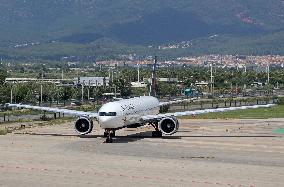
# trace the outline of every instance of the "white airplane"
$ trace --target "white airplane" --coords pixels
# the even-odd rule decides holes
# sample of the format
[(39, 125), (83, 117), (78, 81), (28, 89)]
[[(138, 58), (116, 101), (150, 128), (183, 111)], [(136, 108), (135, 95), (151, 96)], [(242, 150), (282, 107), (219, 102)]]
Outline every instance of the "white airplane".
[(159, 114), (160, 107), (171, 104), (176, 103), (182, 102), (182, 100), (177, 101), (165, 102), (160, 102), (157, 98), (150, 96), (145, 96), (128, 99), (123, 99), (119, 101), (111, 102), (103, 105), (100, 109), (98, 113), (86, 112), (55, 108), (43, 107), (26, 105), (16, 104), (8, 104), (9, 107), (13, 107), (30, 109), (58, 113), (63, 113), (75, 116), (79, 117), (78, 118), (75, 123), (75, 129), (77, 133), (81, 135), (85, 135), (91, 133), (93, 128), (93, 119), (97, 120), (101, 128), (105, 130), (104, 136), (107, 137), (106, 142), (108, 143), (112, 143), (113, 139), (111, 138), (115, 136), (115, 131), (127, 127), (137, 127), (142, 126), (148, 124), (152, 125), (156, 129), (152, 133), (152, 137), (161, 137), (162, 134), (167, 135), (171, 135), (177, 132), (179, 128), (179, 123), (177, 117), (182, 116), (186, 116), (202, 114), (207, 113), (218, 112), (222, 112), (235, 110), (248, 109), (252, 109), (264, 107), (266, 108), (274, 106), (273, 104), (248, 106), (225, 108), (210, 109), (180, 112), (161, 114)]
[[(265, 105), (246, 106), (226, 108), (210, 109), (181, 112), (171, 113), (159, 114), (160, 107), (171, 104), (183, 102), (185, 100), (181, 100), (166, 102), (160, 102), (156, 97), (150, 96), (143, 96), (129, 99), (125, 99), (105, 104), (101, 107), (98, 113), (77, 111), (57, 108), (53, 108), (18, 104), (8, 104), (9, 107), (23, 108), (57, 113), (63, 113), (79, 117), (78, 118), (75, 123), (75, 129), (78, 134), (83, 135), (91, 133), (93, 128), (93, 119), (97, 120), (101, 128), (105, 130), (106, 143), (112, 143), (115, 135), (115, 131), (124, 128), (130, 127), (130, 128), (142, 126), (148, 124), (152, 125), (156, 129), (152, 133), (152, 137), (162, 137), (162, 135), (171, 135), (177, 132), (179, 128), (179, 121), (176, 117), (188, 115), (195, 115), (214, 112), (220, 112), (253, 108), (270, 107), (274, 106), (273, 104)], [(155, 68), (154, 66), (152, 76), (152, 84), (155, 80)], [(155, 88), (151, 86), (153, 90)]]

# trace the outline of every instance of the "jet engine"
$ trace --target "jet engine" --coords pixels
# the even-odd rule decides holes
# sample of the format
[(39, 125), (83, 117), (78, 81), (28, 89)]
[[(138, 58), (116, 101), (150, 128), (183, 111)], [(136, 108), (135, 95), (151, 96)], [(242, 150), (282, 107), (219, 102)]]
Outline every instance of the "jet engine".
[(161, 132), (166, 135), (171, 135), (175, 133), (176, 133), (179, 128), (179, 124), (178, 120), (174, 117), (166, 117), (168, 118), (164, 118), (158, 123), (158, 127)]
[(83, 135), (90, 134), (88, 133), (92, 132), (93, 126), (93, 121), (90, 119), (86, 117), (79, 117), (75, 123), (75, 129), (78, 134)]

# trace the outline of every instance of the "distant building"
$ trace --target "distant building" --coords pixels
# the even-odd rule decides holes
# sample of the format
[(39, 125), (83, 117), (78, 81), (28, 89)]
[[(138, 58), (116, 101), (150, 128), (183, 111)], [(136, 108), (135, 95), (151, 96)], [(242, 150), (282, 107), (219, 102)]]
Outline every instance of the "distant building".
[(79, 77), (74, 79), (74, 84), (79, 85), (89, 86), (94, 87), (99, 86), (97, 87), (104, 86), (109, 86), (109, 77)]
[(253, 86), (256, 88), (262, 88), (263, 87), (263, 83), (261, 82), (253, 82), (252, 85)]
[(131, 82), (131, 87), (136, 88), (146, 88), (147, 87), (147, 83), (141, 82)]
[(171, 83), (178, 82), (178, 78), (158, 78), (158, 81), (161, 82), (166, 82)]
[(210, 84), (209, 83), (204, 81), (198, 82), (198, 81), (194, 83), (195, 86), (202, 87), (206, 87)]
[(7, 83), (17, 84), (18, 83), (36, 82), (43, 82), (47, 83), (62, 84), (64, 82), (72, 82), (72, 80), (70, 79), (45, 79), (29, 78), (6, 78), (5, 81)]

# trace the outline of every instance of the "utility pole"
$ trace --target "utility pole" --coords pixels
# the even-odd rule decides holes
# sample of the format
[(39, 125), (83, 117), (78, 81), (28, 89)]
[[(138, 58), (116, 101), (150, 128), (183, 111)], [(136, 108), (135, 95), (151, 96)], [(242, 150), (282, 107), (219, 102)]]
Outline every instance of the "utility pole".
[(109, 80), (111, 80), (111, 70), (109, 66)]
[[(246, 63), (244, 66), (244, 70), (245, 76), (244, 75), (245, 79), (247, 75), (247, 72)], [(247, 86), (245, 81), (243, 89), (244, 88), (245, 90)], [(246, 81), (246, 79), (244, 80)]]
[(115, 72), (111, 71), (112, 75), (112, 84), (114, 80), (114, 73)]
[(43, 99), (43, 85), (41, 83), (40, 88), (40, 105), (42, 105)]
[(11, 94), (10, 92), (11, 96), (10, 94), (11, 99), (10, 97), (10, 103), (13, 103), (13, 86), (11, 89)]
[(140, 82), (140, 65), (138, 64), (137, 63), (138, 67), (138, 81), (136, 82)]
[(40, 107), (42, 105), (43, 97), (43, 84), (42, 86), (43, 82), (43, 73), (42, 71), (41, 79), (40, 92)]
[(267, 84), (271, 83), (270, 82), (270, 67), (268, 63), (267, 68)]
[(151, 82), (150, 89), (150, 94), (148, 95), (152, 96), (156, 96), (156, 95), (157, 79), (156, 81), (157, 77), (156, 76), (157, 60), (157, 56), (155, 56), (153, 67), (152, 72)]
[(87, 89), (88, 93), (87, 92), (88, 95), (88, 102), (90, 99), (90, 81), (89, 79), (88, 91)]
[(83, 86), (81, 86), (82, 90), (81, 89), (82, 95), (81, 101), (83, 104), (84, 100), (84, 80), (81, 85)]
[(211, 63), (210, 66), (210, 73), (211, 77), (210, 75), (211, 79), (211, 83), (210, 81), (211, 89), (211, 93), (213, 97), (214, 92), (213, 83), (214, 85), (213, 80), (214, 82), (213, 77), (213, 63)]
[(64, 73), (62, 68), (62, 81), (64, 78)]

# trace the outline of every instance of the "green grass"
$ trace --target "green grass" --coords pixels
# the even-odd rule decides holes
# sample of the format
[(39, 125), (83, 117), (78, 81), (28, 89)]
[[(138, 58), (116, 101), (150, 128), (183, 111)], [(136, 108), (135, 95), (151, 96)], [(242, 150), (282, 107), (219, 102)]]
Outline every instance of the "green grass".
[(5, 128), (6, 129), (0, 129), (0, 136), (3, 135), (5, 135), (11, 132), (10, 130), (9, 132), (9, 130)]
[(284, 129), (282, 128), (278, 129), (273, 130), (273, 133), (276, 134), (284, 134)]
[(6, 129), (0, 129), (0, 135), (6, 135), (8, 133)]
[(284, 118), (284, 105), (279, 105), (271, 108), (267, 108), (251, 109), (243, 110), (231, 111), (220, 113), (214, 113), (204, 114), (198, 115), (194, 117), (192, 116), (186, 116), (181, 118), (184, 119), (259, 119), (278, 118)]

